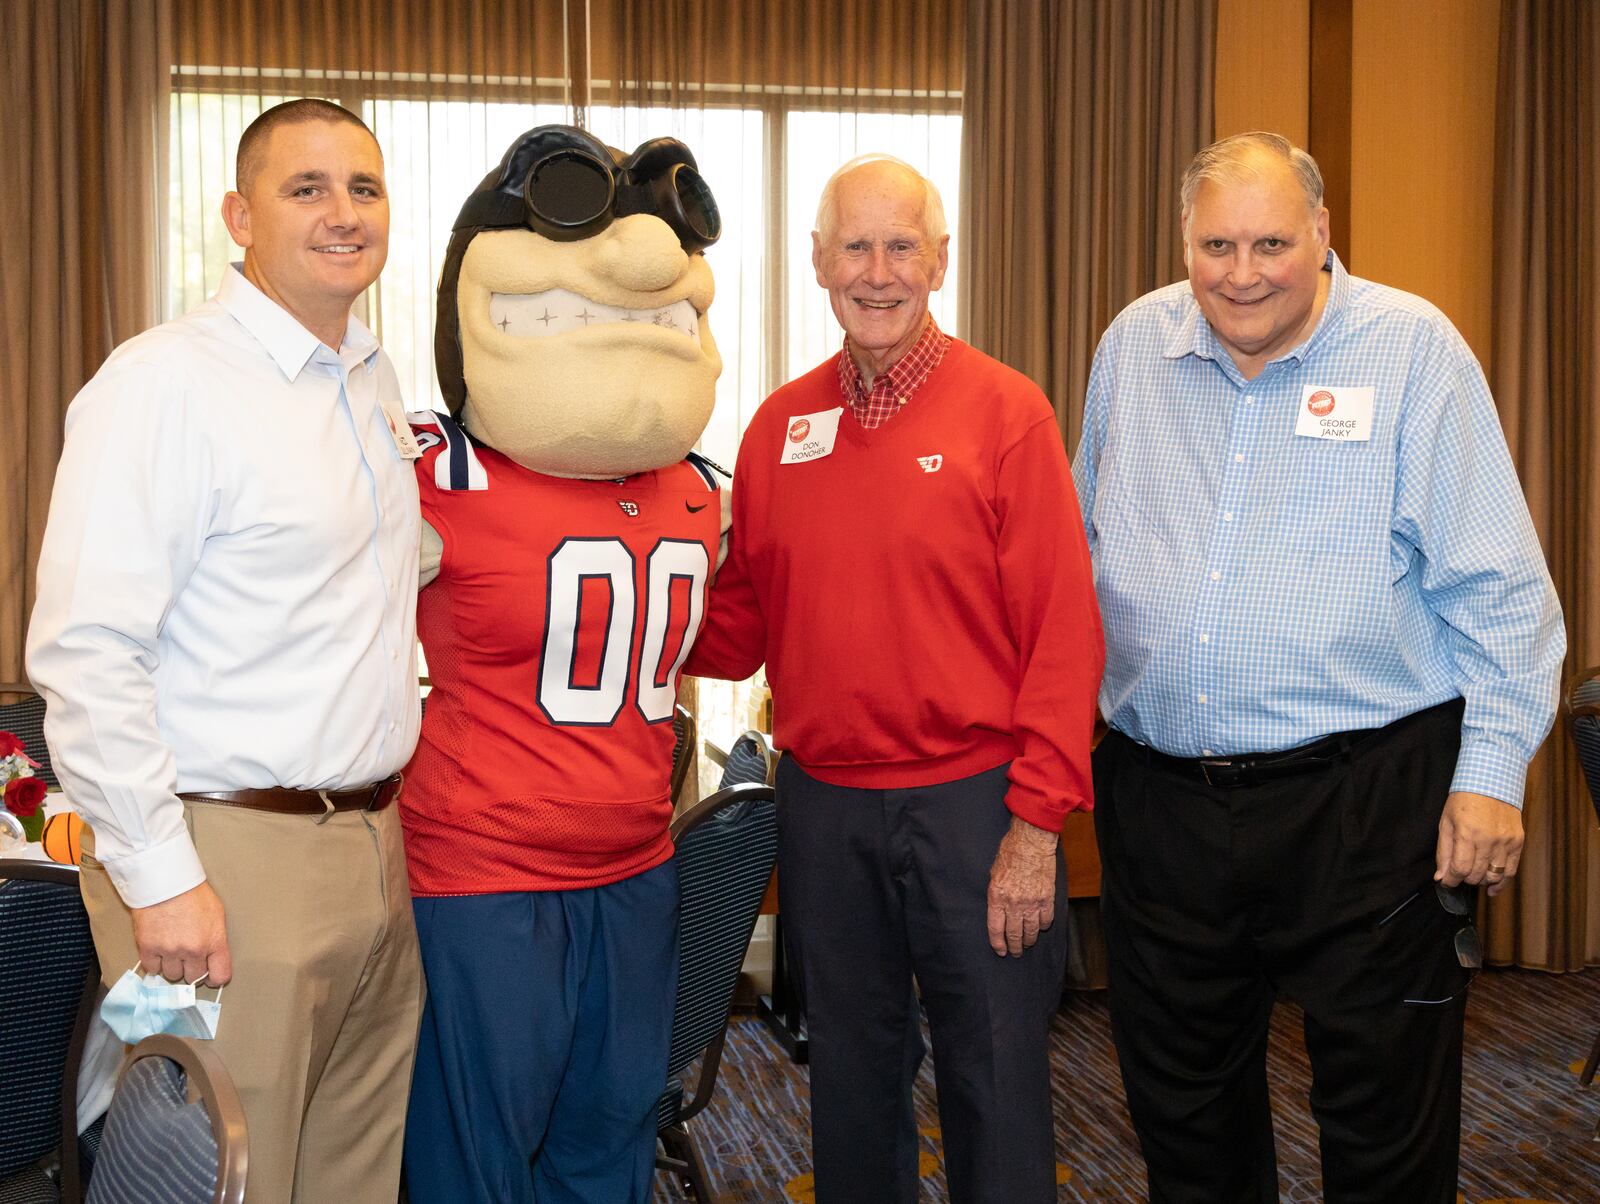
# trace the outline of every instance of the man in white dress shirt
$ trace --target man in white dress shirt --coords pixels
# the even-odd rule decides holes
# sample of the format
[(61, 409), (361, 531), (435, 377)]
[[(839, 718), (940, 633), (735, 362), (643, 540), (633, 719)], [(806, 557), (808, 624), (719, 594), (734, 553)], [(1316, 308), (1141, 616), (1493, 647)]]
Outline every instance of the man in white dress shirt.
[(104, 975), (112, 983), (136, 963), (169, 979), (228, 986), (214, 1042), (241, 1094), (249, 1130), (248, 1202), (394, 1201), (422, 983), (394, 798), (418, 732), (414, 623), (419, 518), (410, 440), (394, 368), (350, 306), (378, 276), (387, 255), (388, 206), (380, 147), (357, 117), (325, 101), (299, 100), (266, 111), (245, 133), (223, 217), (244, 254), (209, 302), (118, 347), (72, 404), (38, 571), (38, 598), (28, 639), (28, 673), (48, 702), (46, 733), (65, 791), (90, 824), (81, 879)]

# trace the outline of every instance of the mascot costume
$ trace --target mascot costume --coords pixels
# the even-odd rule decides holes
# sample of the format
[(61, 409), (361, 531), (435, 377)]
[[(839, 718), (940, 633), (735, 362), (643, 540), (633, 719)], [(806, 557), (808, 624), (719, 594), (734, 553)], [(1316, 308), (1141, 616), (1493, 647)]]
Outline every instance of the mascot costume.
[(710, 417), (721, 362), (705, 319), (714, 284), (702, 252), (721, 232), (716, 206), (685, 145), (658, 138), (624, 156), (578, 128), (544, 126), (522, 135), (463, 205), (448, 248), (438, 294), (435, 363), (450, 415), (412, 415), (425, 526), (418, 622), (433, 685), (401, 804), (414, 906), (428, 988), (404, 1150), (412, 1204), (642, 1202), (651, 1195), (657, 1102), (663, 1090), (676, 976), (678, 889), (668, 832), (674, 707), (680, 669), (700, 628), (720, 538), (718, 477), (691, 449)]

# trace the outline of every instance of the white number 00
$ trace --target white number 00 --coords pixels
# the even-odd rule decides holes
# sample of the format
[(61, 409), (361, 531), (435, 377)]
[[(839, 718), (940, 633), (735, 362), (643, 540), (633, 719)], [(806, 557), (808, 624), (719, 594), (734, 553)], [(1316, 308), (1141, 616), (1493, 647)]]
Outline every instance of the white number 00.
[[(637, 707), (648, 722), (670, 721), (676, 701), (675, 680), (691, 648), (702, 618), (710, 562), (702, 542), (662, 539), (650, 552), (647, 563), (644, 630), (636, 663), (632, 647), (637, 608), (634, 555), (621, 541), (613, 538), (572, 538), (564, 541), (548, 558), (546, 623), (538, 695), (539, 706), (554, 724), (604, 726), (613, 723), (622, 711), (631, 666), (638, 663)], [(601, 577), (609, 583), (610, 597), (598, 683), (590, 687), (573, 684), (583, 582)], [(661, 683), (656, 676), (669, 629), (673, 581), (688, 580), (689, 613), (680, 650)]]

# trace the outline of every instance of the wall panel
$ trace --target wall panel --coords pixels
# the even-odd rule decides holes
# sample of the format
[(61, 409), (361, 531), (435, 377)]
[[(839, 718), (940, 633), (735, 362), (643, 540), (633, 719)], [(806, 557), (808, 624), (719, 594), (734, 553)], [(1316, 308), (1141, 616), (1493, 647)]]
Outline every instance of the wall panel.
[(1500, 6), (1498, 0), (1355, 0), (1353, 18), (1352, 186), (1352, 258), (1360, 274), (1422, 295), (1448, 313), (1487, 369), (1490, 346), (1491, 256), (1495, 115)]
[(1306, 145), (1309, 135), (1310, 0), (1218, 0), (1215, 72), (1215, 133), (1218, 138), (1259, 128), (1283, 134), (1298, 145)]

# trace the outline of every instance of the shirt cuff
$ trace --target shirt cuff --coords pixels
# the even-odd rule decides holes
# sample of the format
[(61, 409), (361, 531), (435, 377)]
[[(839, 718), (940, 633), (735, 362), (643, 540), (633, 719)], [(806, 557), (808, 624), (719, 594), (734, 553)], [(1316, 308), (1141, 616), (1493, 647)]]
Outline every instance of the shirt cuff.
[(1464, 737), (1451, 787), (1451, 792), (1471, 792), (1494, 798), (1522, 809), (1528, 766), (1527, 759), (1518, 751), (1490, 738), (1480, 736), (1476, 738)]
[(1086, 809), (1085, 804), (1070, 800), (1052, 805), (1036, 792), (1018, 788), (1013, 784), (1005, 796), (1005, 805), (1013, 815), (1041, 829), (1059, 835), (1065, 822), (1065, 815), (1073, 810)]
[(178, 836), (135, 853), (113, 859), (100, 858), (101, 863), (125, 904), (130, 908), (142, 908), (166, 901), (204, 882), (207, 876), (186, 829)]

